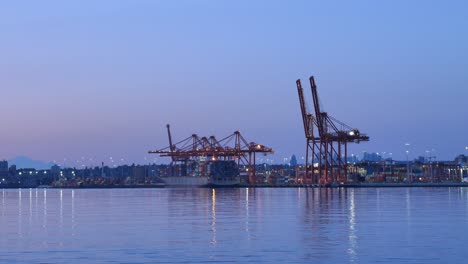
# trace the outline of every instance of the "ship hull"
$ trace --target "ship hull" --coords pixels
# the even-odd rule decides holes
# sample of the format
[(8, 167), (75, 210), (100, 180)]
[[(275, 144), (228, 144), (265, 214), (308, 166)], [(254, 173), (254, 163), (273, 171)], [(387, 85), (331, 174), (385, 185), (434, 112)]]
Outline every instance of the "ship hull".
[(197, 177), (187, 176), (170, 176), (168, 177), (161, 177), (161, 179), (167, 187), (235, 187), (240, 185), (239, 177), (234, 177), (227, 179), (220, 180), (215, 177), (206, 177), (201, 176)]
[(161, 177), (161, 180), (169, 187), (200, 187), (207, 186), (209, 183), (209, 177), (205, 177), (179, 176), (171, 176), (167, 177)]
[(220, 177), (222, 178), (217, 177), (213, 177), (211, 178), (209, 184), (208, 182), (208, 187), (236, 187), (240, 186), (240, 179), (238, 176), (234, 176), (232, 177)]

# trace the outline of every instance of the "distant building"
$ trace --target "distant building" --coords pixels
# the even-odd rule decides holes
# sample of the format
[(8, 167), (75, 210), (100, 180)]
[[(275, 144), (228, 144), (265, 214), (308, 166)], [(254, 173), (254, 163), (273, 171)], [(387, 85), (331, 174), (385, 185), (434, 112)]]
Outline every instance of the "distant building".
[(4, 178), (8, 177), (9, 172), (8, 167), (8, 162), (5, 160), (1, 161), (0, 162), (0, 180), (1, 182)]
[(355, 163), (359, 162), (359, 160), (357, 156), (353, 155), (350, 157), (348, 155), (347, 160), (349, 163)]
[(133, 174), (132, 176), (136, 178), (145, 178), (146, 176), (146, 167), (142, 166), (133, 166)]
[(453, 160), (458, 164), (467, 163), (468, 159), (468, 157), (464, 155), (460, 155), (458, 156)]
[(0, 171), (4, 172), (6, 171), (7, 173), (9, 168), (8, 165), (8, 161), (4, 160), (2, 161), (0, 161)]
[(364, 155), (363, 159), (362, 159), (363, 161), (378, 162), (382, 160), (382, 158), (379, 154), (375, 153), (369, 153), (365, 152)]
[(55, 164), (51, 167), (51, 168), (50, 170), (53, 175), (57, 175), (59, 174), (61, 169), (60, 166), (59, 166)]
[(9, 167), (9, 171), (11, 175), (16, 175), (17, 171), (17, 169), (16, 165), (12, 165)]
[(292, 155), (291, 159), (290, 160), (290, 166), (292, 167), (296, 167), (297, 165), (297, 159), (295, 155)]
[(428, 160), (423, 156), (419, 156), (416, 160), (415, 158), (415, 162), (424, 163)]

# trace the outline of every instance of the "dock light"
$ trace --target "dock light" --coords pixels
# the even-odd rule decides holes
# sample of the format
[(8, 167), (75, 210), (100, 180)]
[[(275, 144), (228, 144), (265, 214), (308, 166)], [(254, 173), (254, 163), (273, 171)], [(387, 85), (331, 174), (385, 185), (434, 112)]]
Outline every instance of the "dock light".
[(354, 131), (350, 131), (349, 134), (350, 136), (354, 136), (355, 134), (355, 132)]
[(20, 177), (22, 174), (22, 172), (19, 172)]
[(47, 171), (44, 171), (44, 174), (47, 174)]
[(29, 174), (32, 175), (32, 171), (30, 171)]

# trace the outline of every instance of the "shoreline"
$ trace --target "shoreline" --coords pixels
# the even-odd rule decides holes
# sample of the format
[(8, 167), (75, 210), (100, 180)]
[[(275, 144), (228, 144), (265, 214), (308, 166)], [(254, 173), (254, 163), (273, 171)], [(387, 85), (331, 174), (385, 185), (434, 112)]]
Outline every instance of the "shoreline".
[(437, 187), (468, 187), (468, 182), (464, 183), (457, 183), (448, 182), (444, 183), (361, 183), (339, 184), (310, 184), (288, 185), (241, 185), (235, 188), (402, 188), (406, 188)]
[(227, 189), (246, 188), (315, 188), (319, 189), (328, 188), (410, 188), (433, 187), (441, 188), (454, 187), (468, 187), (468, 182), (458, 183), (446, 182), (444, 183), (361, 183), (339, 184), (310, 184), (288, 185), (268, 185), (256, 184), (258, 185), (241, 184), (234, 186), (168, 186), (163, 184), (145, 185), (114, 186), (97, 186), (99, 185), (78, 187), (66, 186), (60, 187), (48, 186), (26, 187), (4, 187), (0, 189), (159, 189), (164, 188), (168, 189), (193, 188)]

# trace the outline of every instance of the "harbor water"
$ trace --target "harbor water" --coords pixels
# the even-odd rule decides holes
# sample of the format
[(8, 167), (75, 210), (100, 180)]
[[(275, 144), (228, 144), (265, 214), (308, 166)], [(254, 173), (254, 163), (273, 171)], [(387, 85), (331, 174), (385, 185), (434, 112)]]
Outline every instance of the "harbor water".
[(320, 189), (304, 188), (210, 189), (206, 188), (144, 189), (0, 189), (0, 263), (204, 263), (208, 262), (259, 263), (468, 263), (468, 187), (448, 188), (422, 188), (378, 188)]

